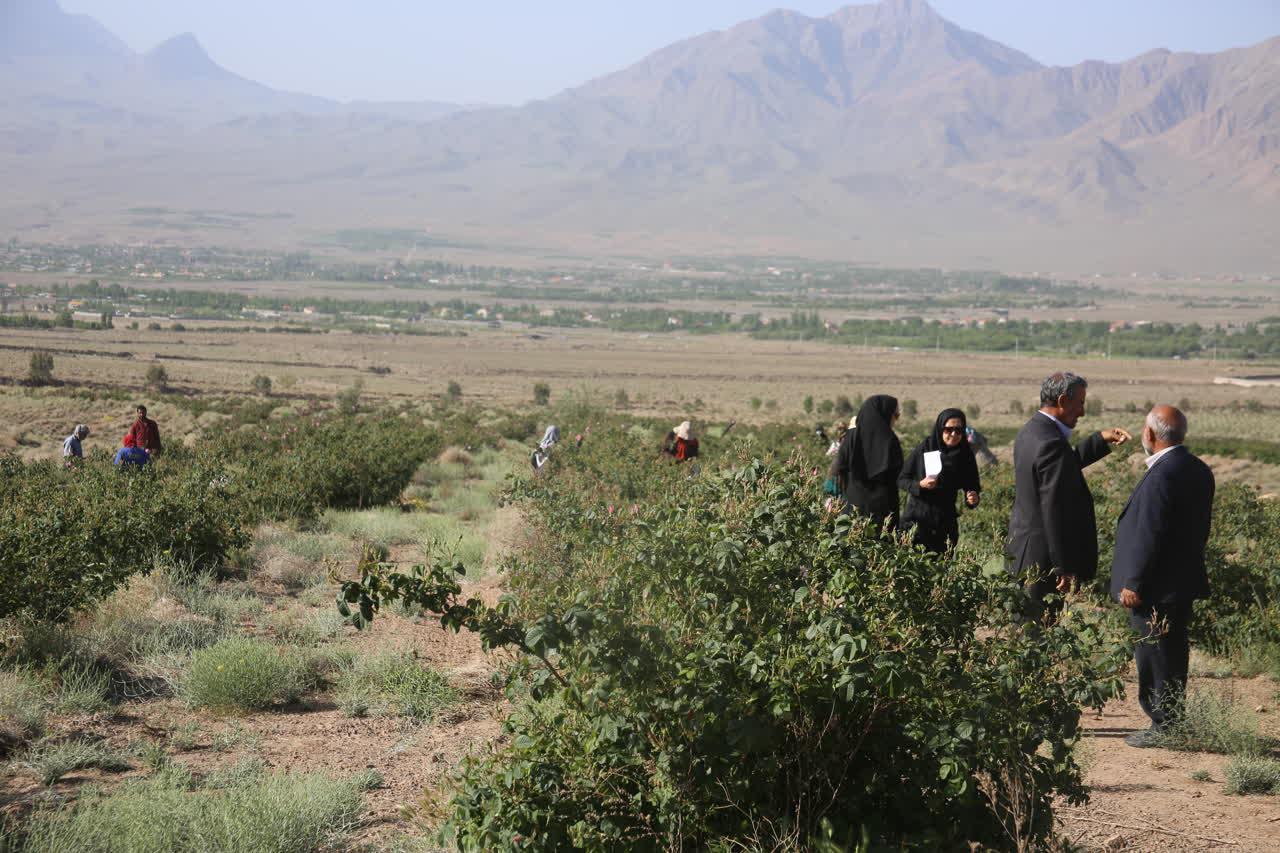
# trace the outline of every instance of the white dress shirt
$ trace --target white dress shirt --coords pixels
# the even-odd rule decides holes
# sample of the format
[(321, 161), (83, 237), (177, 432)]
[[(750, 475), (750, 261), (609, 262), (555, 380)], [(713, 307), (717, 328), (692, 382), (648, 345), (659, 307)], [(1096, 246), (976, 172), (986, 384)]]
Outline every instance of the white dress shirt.
[(1144, 461), (1148, 470), (1152, 468), (1165, 456), (1171, 451), (1183, 445), (1172, 445), (1147, 457)]
[(1040, 410), (1038, 413), (1054, 422), (1062, 433), (1065, 440), (1069, 441), (1073, 432), (1072, 428), (1065, 425), (1064, 423), (1054, 416)]

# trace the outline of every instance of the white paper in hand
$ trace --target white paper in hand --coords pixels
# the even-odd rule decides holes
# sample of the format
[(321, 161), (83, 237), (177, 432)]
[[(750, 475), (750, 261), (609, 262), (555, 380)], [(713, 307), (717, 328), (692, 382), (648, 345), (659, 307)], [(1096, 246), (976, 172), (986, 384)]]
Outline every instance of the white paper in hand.
[(934, 477), (939, 475), (942, 471), (942, 456), (941, 451), (926, 451), (923, 456), (924, 457), (925, 477)]

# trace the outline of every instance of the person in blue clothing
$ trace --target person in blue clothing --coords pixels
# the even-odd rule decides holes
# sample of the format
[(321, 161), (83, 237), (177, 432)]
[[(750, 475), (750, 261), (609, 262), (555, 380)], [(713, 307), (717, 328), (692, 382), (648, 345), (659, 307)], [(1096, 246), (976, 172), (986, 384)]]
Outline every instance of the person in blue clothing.
[(126, 435), (123, 446), (116, 452), (113, 462), (116, 466), (125, 467), (143, 467), (151, 462), (150, 455), (145, 449), (138, 447), (132, 435)]
[(68, 465), (74, 460), (83, 459), (83, 451), (82, 442), (90, 433), (89, 427), (84, 424), (78, 424), (73, 432), (64, 439), (62, 454)]

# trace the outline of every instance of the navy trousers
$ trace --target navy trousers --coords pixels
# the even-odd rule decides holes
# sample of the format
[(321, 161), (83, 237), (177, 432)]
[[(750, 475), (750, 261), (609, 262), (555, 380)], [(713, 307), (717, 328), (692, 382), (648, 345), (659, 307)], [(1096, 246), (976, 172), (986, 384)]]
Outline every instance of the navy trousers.
[(1130, 627), (1145, 639), (1137, 645), (1135, 655), (1139, 685), (1139, 704), (1157, 729), (1177, 715), (1188, 678), (1190, 644), (1188, 632), (1193, 603), (1173, 601), (1154, 605), (1145, 605), (1130, 611)]

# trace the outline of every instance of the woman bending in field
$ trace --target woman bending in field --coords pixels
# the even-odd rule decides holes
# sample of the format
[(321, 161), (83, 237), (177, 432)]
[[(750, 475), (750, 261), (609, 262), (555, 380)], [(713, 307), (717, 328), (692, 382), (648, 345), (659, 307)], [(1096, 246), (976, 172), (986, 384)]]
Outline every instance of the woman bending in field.
[(663, 453), (675, 459), (676, 462), (684, 462), (696, 458), (699, 454), (699, 444), (689, 421), (685, 421), (669, 432), (664, 442)]
[(974, 453), (966, 438), (966, 417), (963, 411), (950, 407), (939, 414), (932, 432), (910, 455), (903, 466), (898, 485), (909, 494), (901, 524), (913, 531), (912, 542), (929, 551), (940, 554), (955, 546), (959, 536), (958, 525), (957, 494), (963, 492), (965, 506), (975, 509), (980, 499), (980, 478)]

